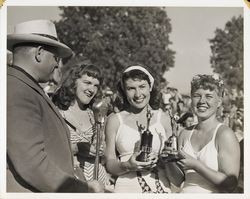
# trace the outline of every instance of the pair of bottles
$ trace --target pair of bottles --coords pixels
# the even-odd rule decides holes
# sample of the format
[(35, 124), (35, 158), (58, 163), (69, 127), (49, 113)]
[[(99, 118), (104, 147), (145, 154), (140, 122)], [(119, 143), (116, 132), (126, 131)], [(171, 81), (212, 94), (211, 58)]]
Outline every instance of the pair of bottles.
[[(148, 156), (152, 151), (152, 146), (153, 136), (149, 129), (150, 121), (152, 117), (152, 114), (148, 108), (147, 113), (147, 127), (145, 131), (141, 134), (141, 141), (140, 148), (141, 152), (139, 156), (137, 156), (137, 161), (145, 162), (148, 160)], [(171, 124), (173, 133), (165, 143), (164, 142), (165, 146), (164, 148), (166, 148), (171, 149), (167, 151), (168, 155), (168, 158), (172, 160), (176, 160), (179, 159), (178, 152), (178, 148), (177, 135), (176, 137), (177, 131), (177, 126), (176, 122), (173, 117), (172, 118), (170, 114), (171, 120)]]

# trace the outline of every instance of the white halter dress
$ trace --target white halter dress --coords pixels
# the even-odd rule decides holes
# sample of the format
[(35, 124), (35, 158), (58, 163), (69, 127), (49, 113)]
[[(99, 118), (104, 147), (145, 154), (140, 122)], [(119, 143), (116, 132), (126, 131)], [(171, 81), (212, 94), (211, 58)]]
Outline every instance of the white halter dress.
[[(188, 139), (183, 148), (184, 151), (194, 158), (199, 160), (205, 164), (207, 166), (212, 169), (216, 171), (218, 171), (218, 158), (217, 160), (218, 153), (215, 144), (215, 139), (217, 132), (219, 128), (222, 124), (220, 122), (213, 133), (213, 137), (212, 138), (199, 152), (195, 152), (195, 151), (192, 146), (190, 139), (193, 133), (193, 129), (191, 132)], [(182, 190), (182, 193), (218, 193), (219, 191), (214, 187), (212, 183), (211, 183), (199, 174), (193, 170), (187, 170), (186, 173), (186, 179), (184, 183), (184, 186)]]
[[(116, 148), (119, 153), (120, 161), (123, 162), (128, 161), (134, 151), (135, 146), (139, 143), (140, 139), (140, 135), (139, 131), (132, 128), (124, 123), (120, 113), (117, 113), (118, 119), (119, 117), (120, 125), (116, 137)], [(130, 172), (123, 175), (119, 176), (116, 182), (115, 187), (115, 192), (120, 193), (142, 193), (143, 191), (138, 181), (137, 172)], [(165, 130), (160, 122), (161, 115), (162, 111), (158, 110), (159, 111), (153, 111), (154, 114), (157, 115), (157, 120), (155, 124), (150, 125), (149, 129), (153, 135), (152, 151), (158, 153), (162, 150), (164, 142), (166, 139), (166, 134)], [(164, 192), (170, 192), (170, 187), (168, 179), (165, 176), (164, 172), (161, 168), (157, 168), (158, 172), (158, 177), (159, 177), (158, 181), (156, 180), (157, 176), (153, 173), (149, 171), (141, 172), (141, 175), (144, 179), (153, 192), (157, 192), (157, 183), (161, 183), (160, 184)]]

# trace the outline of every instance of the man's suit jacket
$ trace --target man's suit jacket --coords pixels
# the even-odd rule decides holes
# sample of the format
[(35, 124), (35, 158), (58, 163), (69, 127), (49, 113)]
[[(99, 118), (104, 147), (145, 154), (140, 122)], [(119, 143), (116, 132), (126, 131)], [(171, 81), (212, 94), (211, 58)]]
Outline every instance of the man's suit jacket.
[(87, 192), (87, 184), (75, 179), (73, 173), (73, 162), (70, 142), (69, 131), (63, 119), (58, 111), (39, 85), (20, 69), (13, 67), (8, 67), (7, 84), (7, 161), (8, 165), (7, 174), (7, 192), (25, 191), (42, 192)]

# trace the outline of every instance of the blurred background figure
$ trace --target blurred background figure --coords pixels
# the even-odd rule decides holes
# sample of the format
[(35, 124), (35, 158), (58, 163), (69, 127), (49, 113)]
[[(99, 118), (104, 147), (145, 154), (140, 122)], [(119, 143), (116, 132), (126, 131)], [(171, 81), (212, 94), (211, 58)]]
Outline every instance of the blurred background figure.
[(172, 96), (170, 92), (170, 88), (166, 86), (164, 87), (163, 87), (161, 91), (162, 95), (162, 99), (163, 109), (164, 111), (169, 110), (171, 105), (170, 106), (170, 102), (169, 100)]
[(194, 125), (195, 120), (194, 119), (194, 114), (191, 112), (187, 112), (183, 114), (177, 121), (177, 122), (180, 126), (179, 127), (179, 132), (184, 128), (188, 128)]

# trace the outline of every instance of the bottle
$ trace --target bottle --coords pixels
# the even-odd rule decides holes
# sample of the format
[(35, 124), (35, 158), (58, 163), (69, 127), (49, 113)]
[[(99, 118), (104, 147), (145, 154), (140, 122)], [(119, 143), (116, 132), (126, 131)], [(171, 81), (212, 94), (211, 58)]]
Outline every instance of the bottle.
[(141, 142), (140, 147), (141, 153), (137, 157), (136, 159), (137, 161), (146, 162), (148, 161), (148, 156), (152, 151), (152, 146), (153, 136), (149, 129), (150, 121), (152, 117), (153, 114), (151, 113), (149, 109), (147, 109), (147, 126), (146, 130), (142, 133), (141, 138)]
[(152, 144), (153, 136), (151, 132), (148, 129), (146, 130), (142, 133), (141, 139), (141, 143), (140, 147), (141, 153), (137, 157), (136, 161), (146, 162), (148, 158), (148, 154), (150, 154), (152, 150)]
[(172, 154), (173, 154), (177, 153), (178, 149), (178, 147), (177, 138), (175, 134), (173, 134), (169, 137), (169, 141), (168, 141), (170, 145), (169, 148), (170, 146), (172, 150)]
[(178, 144), (177, 135), (178, 127), (176, 122), (174, 118), (170, 112), (169, 113), (171, 120), (172, 134), (165, 143), (164, 152), (162, 156), (167, 162), (175, 161), (179, 159), (178, 150)]

